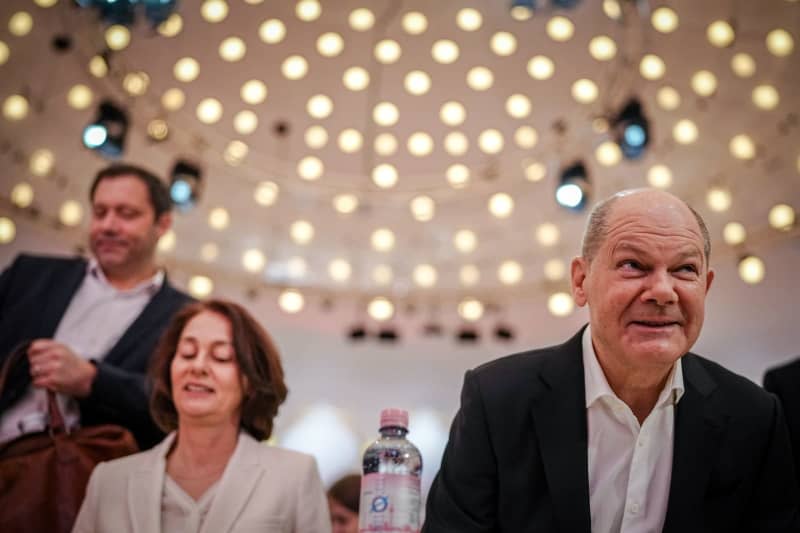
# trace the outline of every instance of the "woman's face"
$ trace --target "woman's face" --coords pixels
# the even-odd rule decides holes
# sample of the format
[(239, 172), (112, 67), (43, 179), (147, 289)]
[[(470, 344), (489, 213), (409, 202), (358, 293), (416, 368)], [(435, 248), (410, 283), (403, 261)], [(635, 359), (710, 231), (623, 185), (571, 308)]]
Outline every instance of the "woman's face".
[(332, 525), (332, 533), (358, 533), (358, 524), (359, 526), (358, 514), (352, 511), (348, 508), (344, 506), (334, 499), (329, 497), (328, 499)]
[(182, 331), (170, 369), (172, 388), (172, 398), (178, 413), (179, 424), (194, 423), (213, 426), (232, 422), (238, 427), (245, 384), (240, 372), (232, 341), (231, 325), (226, 317), (210, 311), (203, 311), (191, 318)]

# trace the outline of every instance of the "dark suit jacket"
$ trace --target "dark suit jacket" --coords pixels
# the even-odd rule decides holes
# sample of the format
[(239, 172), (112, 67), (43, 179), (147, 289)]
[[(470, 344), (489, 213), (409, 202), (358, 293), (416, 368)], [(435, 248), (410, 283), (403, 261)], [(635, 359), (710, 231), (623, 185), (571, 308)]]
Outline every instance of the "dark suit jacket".
[(768, 370), (764, 378), (764, 389), (778, 396), (784, 412), (787, 423), (794, 456), (795, 472), (798, 485), (800, 485), (800, 358), (784, 365)]
[[(564, 345), (508, 356), (466, 372), (459, 411), (455, 417), (440, 469), (430, 489), (423, 533), (536, 532), (588, 533), (590, 529), (586, 414), (581, 331)], [(673, 463), (665, 532), (797, 532), (799, 525), (797, 487), (790, 473), (791, 458), (784, 422), (778, 401), (754, 384), (695, 354), (683, 356), (685, 390), (676, 410)]]
[[(81, 424), (87, 426), (111, 423), (130, 428), (142, 449), (151, 447), (163, 438), (163, 434), (152, 421), (149, 413), (145, 374), (148, 363), (160, 336), (173, 314), (192, 298), (172, 287), (166, 280), (161, 288), (103, 359), (96, 363), (97, 373), (89, 396), (79, 401)], [(60, 321), (86, 273), (87, 261), (80, 258), (60, 258), (20, 255), (0, 276), (0, 365), (19, 343), (39, 338), (52, 338)], [(0, 399), (0, 413), (22, 396), (31, 381), (28, 362), (26, 358), (23, 364), (15, 368)]]

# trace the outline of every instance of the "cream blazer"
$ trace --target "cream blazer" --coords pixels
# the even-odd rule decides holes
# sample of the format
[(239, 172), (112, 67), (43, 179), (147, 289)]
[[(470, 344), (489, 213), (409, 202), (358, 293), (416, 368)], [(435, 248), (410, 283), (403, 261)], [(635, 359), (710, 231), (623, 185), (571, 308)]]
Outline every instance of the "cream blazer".
[[(314, 457), (260, 443), (244, 432), (240, 432), (237, 446), (217, 486), (215, 497), (199, 533), (331, 533), (331, 524), (327, 502)], [(161, 505), (167, 455), (176, 435), (172, 433), (159, 444), (150, 450), (112, 461), (98, 464), (91, 476), (84, 501), (72, 533), (161, 533)]]

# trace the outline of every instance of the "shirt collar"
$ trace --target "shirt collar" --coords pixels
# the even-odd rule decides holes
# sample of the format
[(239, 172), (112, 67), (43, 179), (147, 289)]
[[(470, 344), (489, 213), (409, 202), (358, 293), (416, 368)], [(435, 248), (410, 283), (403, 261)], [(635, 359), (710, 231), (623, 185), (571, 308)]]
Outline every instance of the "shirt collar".
[[(582, 345), (585, 387), (585, 404), (587, 408), (591, 407), (597, 400), (603, 397), (618, 398), (609, 385), (597, 358), (591, 338), (591, 328), (587, 325), (582, 337)], [(677, 404), (684, 392), (684, 384), (681, 359), (678, 359), (674, 364), (656, 403), (656, 408), (668, 403)]]
[(112, 288), (122, 294), (130, 295), (146, 293), (152, 296), (160, 290), (165, 280), (165, 273), (163, 269), (158, 269), (156, 273), (151, 277), (144, 280), (132, 288), (124, 290), (119, 290), (111, 285), (95, 257), (91, 257), (87, 264), (87, 275), (91, 276), (105, 287)]

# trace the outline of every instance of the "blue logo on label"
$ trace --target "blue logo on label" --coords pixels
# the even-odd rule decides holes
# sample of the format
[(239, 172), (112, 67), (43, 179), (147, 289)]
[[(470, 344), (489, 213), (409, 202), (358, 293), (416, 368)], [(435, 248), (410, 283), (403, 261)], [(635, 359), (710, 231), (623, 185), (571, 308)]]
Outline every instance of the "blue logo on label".
[(372, 500), (371, 509), (372, 512), (382, 512), (386, 510), (388, 506), (388, 497), (384, 496), (377, 496)]

